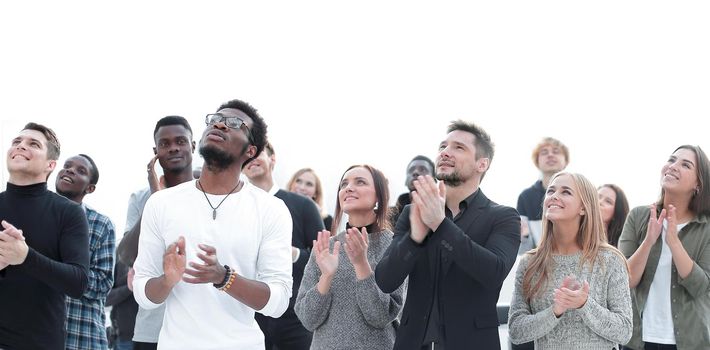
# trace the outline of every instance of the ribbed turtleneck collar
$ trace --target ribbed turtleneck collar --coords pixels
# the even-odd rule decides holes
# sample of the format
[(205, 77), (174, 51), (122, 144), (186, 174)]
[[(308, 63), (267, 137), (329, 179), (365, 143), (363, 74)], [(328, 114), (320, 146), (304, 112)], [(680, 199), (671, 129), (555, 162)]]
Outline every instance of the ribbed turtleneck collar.
[(43, 182), (24, 186), (15, 185), (8, 182), (6, 188), (6, 192), (11, 193), (18, 196), (26, 197), (30, 197), (39, 196), (47, 192), (47, 183)]
[[(379, 231), (379, 229), (377, 229), (376, 223), (372, 223), (363, 227), (367, 228), (366, 229), (368, 233), (373, 233), (377, 231)], [(347, 223), (346, 224), (346, 230), (353, 227), (349, 222)], [(360, 232), (362, 229), (362, 227), (356, 227)]]

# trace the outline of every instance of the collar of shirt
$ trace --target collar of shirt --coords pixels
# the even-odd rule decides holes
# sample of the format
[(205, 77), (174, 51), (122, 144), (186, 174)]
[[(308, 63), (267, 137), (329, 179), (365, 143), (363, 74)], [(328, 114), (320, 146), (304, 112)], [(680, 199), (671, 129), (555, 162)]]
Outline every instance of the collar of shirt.
[(472, 205), (476, 197), (480, 192), (480, 188), (474, 192), (459, 203), (459, 212), (456, 217), (452, 217), (453, 215), (451, 211), (448, 207), (445, 207), (445, 213), (446, 217), (450, 218), (455, 221), (464, 214), (468, 207)]
[(279, 188), (275, 184), (266, 192), (273, 196), (274, 195), (279, 191)]

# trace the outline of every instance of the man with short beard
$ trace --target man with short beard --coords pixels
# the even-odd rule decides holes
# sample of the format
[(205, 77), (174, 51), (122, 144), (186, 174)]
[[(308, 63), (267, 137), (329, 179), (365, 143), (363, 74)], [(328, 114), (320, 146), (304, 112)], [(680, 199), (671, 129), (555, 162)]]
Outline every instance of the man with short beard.
[(447, 138), (440, 143), (436, 164), (436, 177), (441, 181), (437, 184), (431, 176), (418, 177), (414, 182), (415, 190), (412, 194), (412, 204), (405, 207), (396, 225), (393, 241), (376, 268), (375, 275), (378, 286), (386, 293), (394, 291), (409, 277), (407, 295), (402, 315), (401, 325), (398, 329), (394, 349), (468, 349), (472, 347), (483, 349), (500, 349), (496, 304), (502, 284), (514, 264), (520, 240), (520, 218), (515, 209), (497, 204), (486, 197), (480, 189), (480, 183), (490, 165), (494, 151), (489, 135), (477, 125), (458, 120), (449, 125)]
[(7, 154), (7, 168), (10, 175), (6, 191), (0, 193), (0, 269), (0, 349), (12, 350), (21, 349), (64, 349), (65, 339), (66, 295), (77, 298), (83, 294), (87, 287), (87, 273), (89, 261), (88, 230), (87, 218), (79, 205), (47, 189), (47, 179), (56, 166), (56, 161), (60, 154), (60, 145), (54, 132), (45, 126), (29, 122), (12, 141)]
[(165, 303), (166, 311), (157, 349), (264, 349), (264, 337), (254, 319), (255, 311), (267, 316), (278, 317), (286, 310), (291, 292), (291, 218), (283, 202), (250, 184), (240, 180), (242, 166), (259, 155), (266, 142), (266, 124), (253, 107), (242, 101), (234, 100), (221, 105), (217, 112), (206, 116), (207, 127), (200, 140), (199, 153), (204, 159), (204, 165), (199, 179), (154, 193), (146, 204), (142, 218), (139, 251), (135, 264), (134, 297), (143, 308), (154, 308)]
[(66, 321), (67, 337), (65, 344), (65, 349), (74, 349), (78, 350), (89, 349), (95, 350), (108, 349), (108, 342), (106, 334), (104, 304), (113, 284), (113, 275), (115, 240), (115, 232), (113, 224), (109, 218), (85, 204), (83, 200), (86, 195), (94, 192), (99, 178), (99, 171), (93, 159), (86, 154), (80, 154), (67, 159), (58, 174), (55, 183), (56, 192), (82, 206), (87, 217), (89, 225), (89, 244), (90, 254), (88, 288), (80, 298), (66, 297), (67, 315)]

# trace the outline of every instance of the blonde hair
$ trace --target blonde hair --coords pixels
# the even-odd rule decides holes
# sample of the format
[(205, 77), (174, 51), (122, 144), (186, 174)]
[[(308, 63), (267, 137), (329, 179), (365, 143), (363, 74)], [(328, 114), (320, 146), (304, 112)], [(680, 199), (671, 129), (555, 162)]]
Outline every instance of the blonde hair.
[(569, 165), (569, 152), (568, 147), (558, 140), (554, 138), (550, 137), (545, 137), (537, 144), (533, 151), (532, 155), (532, 159), (535, 166), (539, 168), (538, 159), (539, 159), (539, 155), (542, 150), (545, 146), (550, 146), (559, 147), (563, 154), (565, 159), (565, 163)]
[[(559, 172), (552, 177), (550, 183), (560, 176), (571, 176), (575, 187), (575, 192), (579, 194), (585, 214), (580, 216), (580, 223), (576, 239), (582, 250), (581, 269), (586, 264), (592, 268), (599, 253), (603, 250), (610, 250), (626, 261), (623, 255), (615, 248), (607, 243), (606, 234), (599, 203), (597, 189), (587, 178), (580, 174), (565, 172)], [(553, 223), (546, 219), (547, 208), (543, 206), (543, 232), (540, 245), (536, 248), (526, 253), (529, 257), (529, 262), (523, 277), (523, 293), (529, 300), (541, 294), (547, 289), (547, 285), (554, 263), (553, 256), (554, 242)]]
[(297, 178), (303, 174), (309, 172), (314, 175), (315, 181), (315, 191), (314, 196), (310, 199), (314, 200), (321, 210), (323, 210), (323, 193), (321, 181), (314, 171), (310, 168), (303, 168), (296, 171), (287, 184), (287, 190), (293, 193), (293, 188), (295, 185)]

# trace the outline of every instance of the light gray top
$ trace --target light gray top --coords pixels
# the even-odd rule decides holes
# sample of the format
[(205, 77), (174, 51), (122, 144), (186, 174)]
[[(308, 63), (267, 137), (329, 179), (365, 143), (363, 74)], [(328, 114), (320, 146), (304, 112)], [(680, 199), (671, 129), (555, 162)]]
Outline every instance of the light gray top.
[[(535, 340), (535, 349), (617, 349), (619, 344), (624, 344), (629, 341), (632, 333), (632, 312), (628, 273), (625, 260), (609, 248), (602, 248), (591, 271), (586, 264), (583, 271), (580, 266), (581, 253), (570, 255), (555, 255), (553, 268), (545, 292), (529, 301), (524, 297), (522, 289), (523, 276), (532, 255), (526, 254), (521, 261), (516, 274), (515, 290), (509, 312), (509, 337), (515, 345)], [(553, 314), (553, 291), (560, 286), (565, 277), (574, 274), (580, 281), (587, 280), (590, 286), (590, 290), (587, 302), (579, 309), (568, 310), (558, 318)]]
[[(374, 273), (366, 279), (358, 281), (353, 266), (342, 247), (345, 242), (345, 231), (330, 239), (331, 250), (336, 238), (341, 242), (338, 268), (332, 282), (329, 293), (323, 295), (315, 288), (320, 276), (320, 271), (316, 263), (313, 251), (306, 266), (294, 309), (298, 317), (306, 328), (314, 333), (311, 348), (316, 350), (355, 349), (383, 349), (392, 350), (395, 338), (395, 329), (393, 325), (402, 307), (404, 284), (391, 294), (383, 293), (375, 283)], [(378, 233), (370, 233), (367, 257), (373, 271), (392, 240), (392, 231), (386, 230)]]

